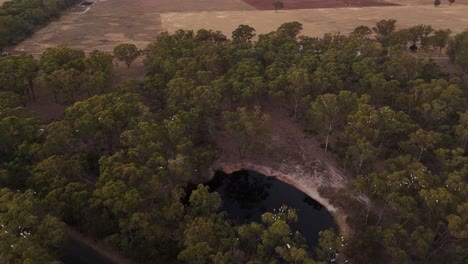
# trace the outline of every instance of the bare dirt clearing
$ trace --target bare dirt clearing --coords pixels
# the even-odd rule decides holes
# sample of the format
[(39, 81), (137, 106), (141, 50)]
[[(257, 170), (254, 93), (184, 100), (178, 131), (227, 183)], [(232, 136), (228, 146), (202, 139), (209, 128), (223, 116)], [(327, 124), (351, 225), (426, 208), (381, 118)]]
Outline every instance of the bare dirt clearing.
[[(238, 151), (238, 141), (226, 131), (222, 131), (216, 135), (216, 141), (220, 154), (216, 162), (211, 167), (212, 171), (221, 170), (227, 173), (231, 173), (243, 169), (256, 171), (268, 176), (274, 176), (300, 190), (321, 204), (334, 215), (341, 230), (345, 233), (350, 232), (346, 219), (346, 213), (340, 208), (335, 207), (326, 195), (320, 193), (320, 188), (332, 188), (337, 192), (343, 192), (346, 187), (347, 177), (344, 172), (340, 170), (338, 165), (332, 155), (319, 148), (319, 144), (316, 139), (305, 135), (300, 125), (291, 120), (285, 109), (281, 109), (274, 103), (269, 103), (262, 109), (271, 116), (269, 124), (272, 138), (271, 147), (266, 153), (249, 153), (246, 158), (241, 158)], [(210, 175), (214, 175), (213, 171)]]

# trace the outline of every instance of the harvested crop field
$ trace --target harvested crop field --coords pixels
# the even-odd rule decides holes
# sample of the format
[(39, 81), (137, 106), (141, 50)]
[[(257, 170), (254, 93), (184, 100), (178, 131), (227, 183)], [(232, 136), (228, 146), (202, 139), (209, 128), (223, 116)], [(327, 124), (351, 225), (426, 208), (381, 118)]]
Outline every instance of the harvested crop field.
[[(286, 10), (299, 9), (327, 8), (348, 7), (356, 7), (379, 6), (391, 6), (398, 5), (393, 3), (380, 1), (381, 0), (283, 0), (284, 8), (282, 8)], [(274, 8), (272, 3), (275, 1), (265, 0), (243, 0), (248, 4), (259, 10), (273, 10)]]
[(161, 14), (162, 25), (168, 31), (173, 32), (179, 29), (196, 29), (205, 28), (223, 31), (227, 36), (240, 24), (247, 24), (256, 29), (257, 34), (266, 33), (276, 30), (284, 22), (297, 21), (303, 24), (302, 35), (315, 36), (321, 36), (325, 33), (341, 33), (346, 34), (354, 30), (357, 26), (364, 25), (372, 27), (377, 22), (383, 19), (396, 19), (398, 29), (420, 24), (432, 25), (436, 29), (450, 28), (454, 33), (458, 33), (468, 28), (468, 6), (464, 5), (456, 8), (435, 8), (431, 6), (404, 6), (382, 7), (318, 9), (286, 10), (276, 13), (272, 11), (255, 11), (241, 12), (237, 11), (221, 12), (171, 13)]
[[(144, 48), (162, 31), (172, 32), (179, 29), (190, 29), (197, 30), (201, 28), (219, 30), (228, 36), (240, 24), (248, 24), (255, 28), (258, 34), (267, 33), (274, 30), (284, 22), (297, 21), (304, 25), (303, 35), (322, 36), (326, 32), (346, 34), (359, 25), (373, 26), (380, 19), (396, 19), (398, 28), (407, 27), (418, 24), (428, 24), (436, 28), (450, 28), (455, 34), (468, 28), (468, 5), (459, 2), (450, 7), (445, 3), (436, 9), (430, 2), (419, 0), (303, 0), (284, 0), (286, 9), (276, 12), (272, 10), (257, 10), (263, 7), (247, 4), (251, 1), (262, 1), (265, 5), (264, 9), (273, 9), (272, 1), (262, 0), (140, 0), (96, 0), (91, 6), (78, 5), (62, 15), (62, 17), (39, 30), (31, 37), (8, 51), (13, 52), (24, 52), (37, 55), (47, 48), (61, 44), (90, 51), (94, 49), (110, 52), (116, 45), (126, 42), (134, 43), (140, 48)], [(363, 7), (346, 7), (346, 1), (360, 4), (369, 3), (395, 6)], [(337, 8), (318, 8), (326, 4), (330, 7), (331, 3), (345, 7)], [(312, 8), (291, 10), (295, 4), (299, 8)]]

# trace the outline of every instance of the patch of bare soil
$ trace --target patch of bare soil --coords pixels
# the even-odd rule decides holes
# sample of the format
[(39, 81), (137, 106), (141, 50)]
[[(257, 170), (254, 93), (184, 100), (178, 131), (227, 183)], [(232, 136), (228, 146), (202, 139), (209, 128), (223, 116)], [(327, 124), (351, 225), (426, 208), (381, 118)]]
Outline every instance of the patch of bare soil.
[(333, 207), (334, 201), (330, 200), (327, 195), (320, 192), (321, 189), (333, 190), (333, 192), (349, 192), (346, 186), (348, 178), (336, 162), (333, 156), (319, 147), (319, 143), (313, 138), (305, 135), (302, 128), (289, 117), (286, 112), (272, 104), (264, 106), (263, 110), (270, 115), (269, 127), (271, 131), (272, 141), (268, 153), (249, 153), (245, 159), (239, 155), (237, 140), (230, 135), (228, 131), (221, 131), (216, 137), (216, 143), (219, 148), (219, 157), (211, 169), (211, 175), (214, 171), (221, 170), (228, 173), (240, 170), (254, 170), (268, 176), (273, 176), (297, 188), (327, 208), (335, 217), (337, 223), (343, 233), (349, 234), (351, 230), (346, 221), (346, 214), (341, 208)]

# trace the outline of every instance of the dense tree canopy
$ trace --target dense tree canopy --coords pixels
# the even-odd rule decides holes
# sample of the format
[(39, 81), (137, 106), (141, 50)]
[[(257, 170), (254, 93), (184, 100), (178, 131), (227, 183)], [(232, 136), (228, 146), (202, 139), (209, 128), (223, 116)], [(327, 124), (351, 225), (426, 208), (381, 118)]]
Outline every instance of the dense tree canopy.
[[(112, 88), (112, 55), (95, 50), (87, 55), (82, 51), (60, 46), (46, 49), (38, 61), (27, 55), (0, 58), (0, 186), (7, 188), (0, 190), (0, 262), (25, 262), (52, 263), (60, 253), (64, 223), (105, 242), (139, 263), (313, 263), (335, 259), (357, 263), (372, 263), (383, 258), (395, 263), (463, 263), (466, 257), (467, 221), (467, 144), (468, 140), (467, 87), (462, 78), (467, 69), (467, 31), (450, 37), (450, 30), (433, 31), (427, 24), (397, 31), (396, 20), (381, 20), (374, 28), (358, 27), (351, 35), (327, 34), (320, 38), (300, 36), (302, 25), (297, 22), (284, 23), (275, 31), (255, 37), (255, 29), (243, 24), (232, 32), (232, 41), (216, 30), (179, 30), (172, 34), (162, 32), (144, 52), (147, 75), (143, 81), (128, 80)], [(217, 156), (216, 136), (224, 130), (237, 145), (241, 159), (251, 153), (268, 154), (274, 122), (266, 110), (273, 107), (287, 114), (309, 134), (316, 137), (346, 171), (350, 179), (349, 191), (368, 196), (372, 200), (366, 206), (348, 197), (330, 199), (349, 213), (348, 221), (353, 230), (349, 237), (343, 237), (335, 230), (321, 231), (319, 245), (315, 250), (308, 248), (302, 235), (291, 232), (290, 224), (298, 219), (294, 209), (283, 207), (279, 213), (265, 212), (261, 221), (234, 226), (222, 211), (220, 196), (201, 184), (207, 180), (206, 172)], [(59, 103), (68, 105), (63, 119), (47, 123), (34, 117), (21, 106), (34, 99), (38, 83), (41, 89), (48, 89)], [(443, 73), (436, 63), (420, 53), (411, 53), (408, 45), (416, 45), (423, 50), (447, 48), (447, 54), (460, 70), (456, 73)], [(11, 8), (25, 1), (15, 1), (1, 7), (8, 10), (0, 14), (0, 26), (14, 24), (28, 32), (32, 29), (22, 20), (43, 21), (35, 16), (22, 16), (21, 24), (16, 19)], [(140, 52), (131, 45), (116, 49), (114, 55), (129, 66)], [(40, 2), (56, 14), (66, 5), (58, 1)], [(75, 103), (80, 93), (89, 98)], [(377, 41), (369, 38), (373, 31)]]

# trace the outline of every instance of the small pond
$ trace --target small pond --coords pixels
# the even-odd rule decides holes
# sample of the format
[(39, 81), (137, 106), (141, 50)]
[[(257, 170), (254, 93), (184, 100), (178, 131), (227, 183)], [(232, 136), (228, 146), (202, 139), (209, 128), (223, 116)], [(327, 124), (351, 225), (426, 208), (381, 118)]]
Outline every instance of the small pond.
[(334, 227), (334, 222), (333, 218), (325, 208), (299, 190), (273, 177), (268, 177), (254, 171), (247, 171), (243, 170), (229, 174), (219, 171), (215, 175), (213, 179), (207, 183), (211, 190), (219, 193), (223, 202), (223, 208), (227, 213), (229, 218), (233, 224), (242, 224), (255, 221), (260, 222), (262, 213), (275, 211), (283, 205), (296, 209), (299, 221), (291, 224), (292, 231), (298, 231), (306, 238), (310, 249), (314, 248), (317, 244), (319, 231)]

